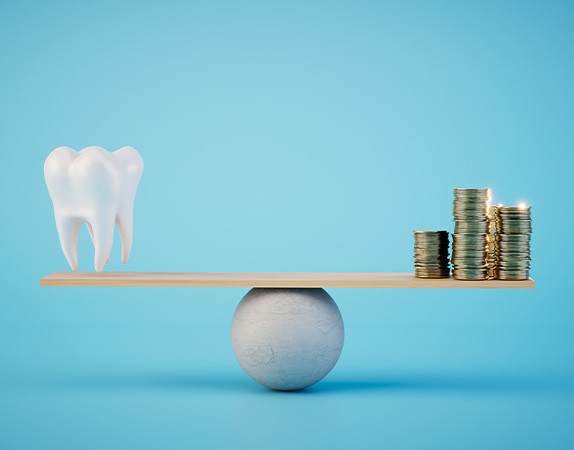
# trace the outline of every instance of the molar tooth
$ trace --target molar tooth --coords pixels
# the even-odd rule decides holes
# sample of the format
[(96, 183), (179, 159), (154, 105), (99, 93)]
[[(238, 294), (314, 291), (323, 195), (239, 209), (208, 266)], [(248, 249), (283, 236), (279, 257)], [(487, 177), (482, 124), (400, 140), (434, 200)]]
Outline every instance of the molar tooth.
[(86, 223), (95, 248), (94, 267), (99, 273), (109, 259), (113, 241), (114, 225), (117, 224), (122, 243), (122, 262), (127, 263), (133, 240), (133, 206), (137, 189), (143, 170), (143, 162), (137, 151), (131, 147), (124, 147), (112, 153), (100, 147), (92, 146), (78, 152), (68, 147), (58, 147), (47, 157), (44, 167), (46, 183), (54, 205), (54, 212), (61, 245), (65, 256), (73, 271), (78, 269), (77, 244), (79, 230), (82, 224)]

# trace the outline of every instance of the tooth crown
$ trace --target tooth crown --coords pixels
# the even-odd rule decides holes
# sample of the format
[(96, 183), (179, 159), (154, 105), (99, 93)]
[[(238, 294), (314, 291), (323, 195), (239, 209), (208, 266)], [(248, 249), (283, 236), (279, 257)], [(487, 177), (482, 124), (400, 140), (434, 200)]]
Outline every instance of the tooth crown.
[(132, 147), (124, 147), (114, 152), (109, 152), (100, 147), (90, 146), (78, 152), (68, 147), (58, 147), (46, 158), (44, 169), (45, 179), (54, 207), (54, 212), (62, 249), (73, 271), (78, 269), (77, 244), (79, 230), (82, 224), (86, 223), (95, 246), (95, 270), (99, 272), (109, 259), (113, 240), (114, 224), (117, 224), (122, 244), (122, 261), (126, 263), (131, 249), (133, 233), (133, 206), (137, 189), (143, 170), (143, 161), (138, 152)]

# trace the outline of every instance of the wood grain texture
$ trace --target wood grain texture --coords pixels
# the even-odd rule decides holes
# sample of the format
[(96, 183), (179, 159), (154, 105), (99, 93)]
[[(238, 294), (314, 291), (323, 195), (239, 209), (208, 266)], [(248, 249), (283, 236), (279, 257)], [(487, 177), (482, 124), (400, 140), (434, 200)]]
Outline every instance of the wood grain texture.
[(339, 272), (105, 272), (101, 273), (89, 272), (57, 272), (46, 276), (40, 280), (40, 286), (111, 287), (226, 287), (235, 288), (240, 287), (251, 288), (255, 287), (264, 288), (303, 288), (307, 287), (322, 288), (493, 288), (497, 289), (520, 288), (525, 289), (534, 288), (534, 280), (514, 281), (459, 281), (452, 278), (444, 279), (416, 279), (413, 273)]

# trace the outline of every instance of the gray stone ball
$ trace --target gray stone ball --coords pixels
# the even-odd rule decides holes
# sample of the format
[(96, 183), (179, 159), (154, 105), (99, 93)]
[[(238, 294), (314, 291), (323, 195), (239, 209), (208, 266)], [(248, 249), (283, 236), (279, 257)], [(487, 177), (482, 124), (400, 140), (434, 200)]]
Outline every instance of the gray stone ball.
[(248, 375), (258, 383), (275, 390), (287, 391), (300, 390), (312, 385), (326, 376), (335, 365), (341, 353), (344, 340), (344, 325), (339, 309), (329, 294), (321, 288), (254, 288), (246, 294), (236, 309), (231, 325), (231, 339), (235, 355), (240, 365)]

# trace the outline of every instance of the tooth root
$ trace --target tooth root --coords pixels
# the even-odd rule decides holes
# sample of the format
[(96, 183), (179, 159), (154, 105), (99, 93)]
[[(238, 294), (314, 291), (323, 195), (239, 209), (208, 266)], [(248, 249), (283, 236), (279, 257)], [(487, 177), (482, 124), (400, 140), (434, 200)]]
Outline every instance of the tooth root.
[(104, 217), (98, 216), (97, 220), (92, 220), (90, 223), (93, 233), (93, 238), (95, 250), (94, 264), (96, 272), (101, 272), (104, 266), (109, 259), (113, 243), (114, 227), (114, 223), (113, 216), (106, 214)]
[(122, 263), (126, 263), (129, 257), (131, 251), (133, 236), (133, 209), (129, 208), (130, 209), (122, 211), (117, 213), (116, 221), (119, 233), (122, 243)]
[(72, 270), (77, 272), (78, 268), (78, 237), (82, 222), (77, 219), (64, 216), (62, 217), (56, 213), (56, 223), (61, 246), (64, 254)]
[(93, 231), (92, 227), (90, 223), (86, 223), (87, 228), (89, 232), (93, 245), (95, 246), (95, 243)]
[[(88, 223), (86, 223), (87, 228), (89, 232), (92, 242), (95, 248), (95, 242), (93, 230), (91, 225), (88, 221)], [(109, 256), (106, 262), (107, 263), (111, 262)]]

